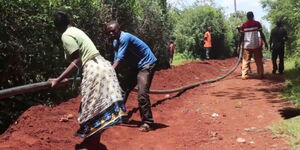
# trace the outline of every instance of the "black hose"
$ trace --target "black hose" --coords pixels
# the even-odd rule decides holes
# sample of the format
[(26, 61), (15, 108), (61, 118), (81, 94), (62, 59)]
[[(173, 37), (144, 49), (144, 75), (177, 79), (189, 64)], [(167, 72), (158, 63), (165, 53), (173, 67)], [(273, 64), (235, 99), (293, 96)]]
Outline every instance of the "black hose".
[[(7, 89), (0, 90), (0, 99), (2, 99), (10, 97), (16, 95), (21, 94), (43, 90), (51, 88), (51, 83), (47, 81), (45, 81), (43, 82), (36, 83), (20, 86), (19, 86)], [(181, 92), (195, 87), (200, 85), (210, 83), (215, 82), (224, 78), (231, 74), (238, 66), (240, 62), (241, 58), (242, 50), (239, 55), (239, 58), (234, 67), (229, 71), (225, 74), (214, 79), (207, 80), (198, 82), (193, 84), (188, 85), (173, 89), (167, 90), (150, 90), (149, 93), (154, 94), (164, 94), (168, 93)], [(73, 79), (74, 78), (70, 78), (62, 81), (58, 86), (64, 86), (68, 84), (70, 84)], [(80, 77), (75, 80), (80, 81)], [(134, 90), (137, 91), (137, 89)]]
[[(220, 80), (225, 78), (231, 74), (233, 72), (234, 72), (239, 65), (241, 61), (243, 50), (240, 50), (238, 59), (236, 63), (232, 69), (230, 70), (225, 74), (216, 78), (208, 80), (206, 80), (195, 83), (187, 85), (177, 88), (166, 90), (150, 90), (149, 93), (152, 94), (164, 94), (178, 92), (185, 91), (185, 90), (193, 88), (197, 86), (209, 83), (212, 83)], [(136, 88), (135, 91), (137, 90)]]

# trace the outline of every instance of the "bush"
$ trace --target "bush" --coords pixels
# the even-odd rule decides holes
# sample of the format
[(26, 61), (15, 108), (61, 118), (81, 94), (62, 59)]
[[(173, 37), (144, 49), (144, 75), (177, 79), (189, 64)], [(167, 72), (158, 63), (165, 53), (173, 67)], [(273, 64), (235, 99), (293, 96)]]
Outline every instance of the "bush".
[[(74, 25), (86, 32), (104, 57), (111, 60), (112, 56), (111, 45), (106, 37), (105, 26), (105, 22), (115, 19), (119, 21), (123, 29), (137, 35), (147, 43), (157, 55), (160, 59), (160, 65), (163, 66), (166, 61), (164, 56), (167, 45), (162, 39), (168, 39), (168, 32), (161, 32), (167, 29), (166, 6), (166, 1), (162, 0), (153, 0), (149, 1), (143, 0), (102, 0), (104, 1), (93, 0), (89, 1), (83, 0), (69, 1), (71, 0), (53, 0), (49, 1), (31, 0), (0, 0), (0, 11), (6, 13), (0, 13), (0, 90), (3, 89), (47, 80), (48, 78), (58, 76), (68, 64), (64, 57), (60, 35), (54, 28), (52, 20), (52, 13), (58, 8), (64, 8), (70, 12), (73, 19)], [(70, 97), (69, 90), (65, 89), (51, 91), (42, 91), (14, 97), (0, 101), (0, 107), (6, 109), (1, 109), (0, 114), (0, 126), (4, 128), (16, 118), (16, 117), (30, 106), (39, 104), (54, 105), (66, 100)], [(151, 11), (147, 10), (151, 7)]]
[(210, 6), (204, 5), (199, 5), (194, 7), (186, 9), (182, 11), (174, 10), (172, 19), (177, 19), (176, 27), (175, 25), (174, 30), (173, 35), (176, 39), (176, 51), (180, 53), (190, 52), (194, 58), (203, 58), (205, 53), (203, 46), (201, 43), (201, 39), (203, 39), (204, 34), (206, 31), (207, 27), (211, 26), (213, 31), (212, 34), (212, 42), (213, 46), (211, 52), (212, 58), (223, 58), (227, 57), (231, 55), (230, 48), (226, 34), (228, 31), (227, 27), (225, 24), (225, 18), (223, 14), (221, 9), (214, 8)]

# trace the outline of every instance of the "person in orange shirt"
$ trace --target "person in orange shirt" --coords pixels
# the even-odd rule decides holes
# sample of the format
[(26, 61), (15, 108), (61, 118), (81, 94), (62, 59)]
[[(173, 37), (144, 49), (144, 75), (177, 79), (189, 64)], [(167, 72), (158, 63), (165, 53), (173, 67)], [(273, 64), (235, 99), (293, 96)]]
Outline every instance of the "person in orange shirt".
[(209, 53), (210, 53), (212, 47), (212, 43), (211, 36), (212, 28), (210, 27), (208, 27), (207, 30), (204, 35), (204, 47), (206, 51), (206, 59), (210, 59)]

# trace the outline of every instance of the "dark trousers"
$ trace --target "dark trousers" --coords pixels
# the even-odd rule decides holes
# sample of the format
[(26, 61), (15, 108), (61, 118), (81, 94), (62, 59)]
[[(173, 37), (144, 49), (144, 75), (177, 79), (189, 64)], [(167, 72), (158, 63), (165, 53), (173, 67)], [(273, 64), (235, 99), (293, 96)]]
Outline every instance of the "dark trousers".
[(272, 51), (272, 60), (273, 68), (273, 72), (276, 72), (278, 68), (277, 63), (277, 59), (279, 56), (279, 73), (282, 73), (284, 70), (284, 46), (279, 46), (275, 48)]
[(153, 121), (153, 117), (151, 109), (151, 103), (149, 97), (149, 91), (154, 74), (155, 70), (155, 64), (151, 64), (153, 65), (148, 65), (141, 69), (133, 71), (128, 75), (126, 75), (126, 77), (120, 84), (120, 85), (123, 90), (124, 101), (125, 105), (130, 93), (134, 88), (137, 84), (138, 92), (138, 100), (140, 115), (141, 118), (143, 123), (151, 124), (155, 121)]
[(206, 52), (206, 59), (210, 59), (210, 55), (211, 47), (207, 47), (205, 48)]

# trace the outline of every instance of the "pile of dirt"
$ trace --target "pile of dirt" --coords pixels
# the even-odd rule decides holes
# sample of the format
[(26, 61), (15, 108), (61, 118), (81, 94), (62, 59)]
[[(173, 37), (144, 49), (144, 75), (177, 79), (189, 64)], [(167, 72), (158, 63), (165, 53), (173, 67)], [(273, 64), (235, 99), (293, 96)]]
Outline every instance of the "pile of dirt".
[[(152, 109), (155, 121), (154, 130), (146, 133), (137, 131), (140, 121), (136, 97), (136, 93), (132, 92), (126, 105), (128, 110), (131, 115), (130, 124), (122, 124), (108, 129), (103, 133), (100, 143), (108, 150), (220, 150), (232, 150), (241, 149), (245, 150), (256, 149), (269, 149), (280, 150), (288, 148), (281, 138), (274, 138), (270, 131), (265, 128), (273, 122), (283, 119), (277, 111), (289, 105), (285, 103), (277, 96), (280, 92), (284, 81), (282, 77), (267, 75), (267, 79), (263, 80), (249, 79), (251, 80), (243, 80), (239, 79), (239, 71), (236, 72), (224, 80), (214, 83), (200, 86), (177, 95), (177, 93), (165, 94), (151, 94)], [(69, 100), (55, 107), (51, 108), (44, 106), (36, 106), (32, 107), (22, 114), (18, 119), (5, 133), (0, 136), (0, 150), (72, 150), (82, 139), (72, 136), (79, 127), (76, 117), (80, 102), (80, 97)], [(167, 89), (174, 88), (216, 77), (226, 73), (235, 63), (238, 59), (232, 58), (233, 59), (200, 61), (189, 62), (183, 65), (174, 67), (170, 69), (157, 71), (153, 80), (151, 89)], [(270, 68), (270, 64), (266, 63), (267, 68)], [(62, 116), (67, 119), (61, 120)]]

